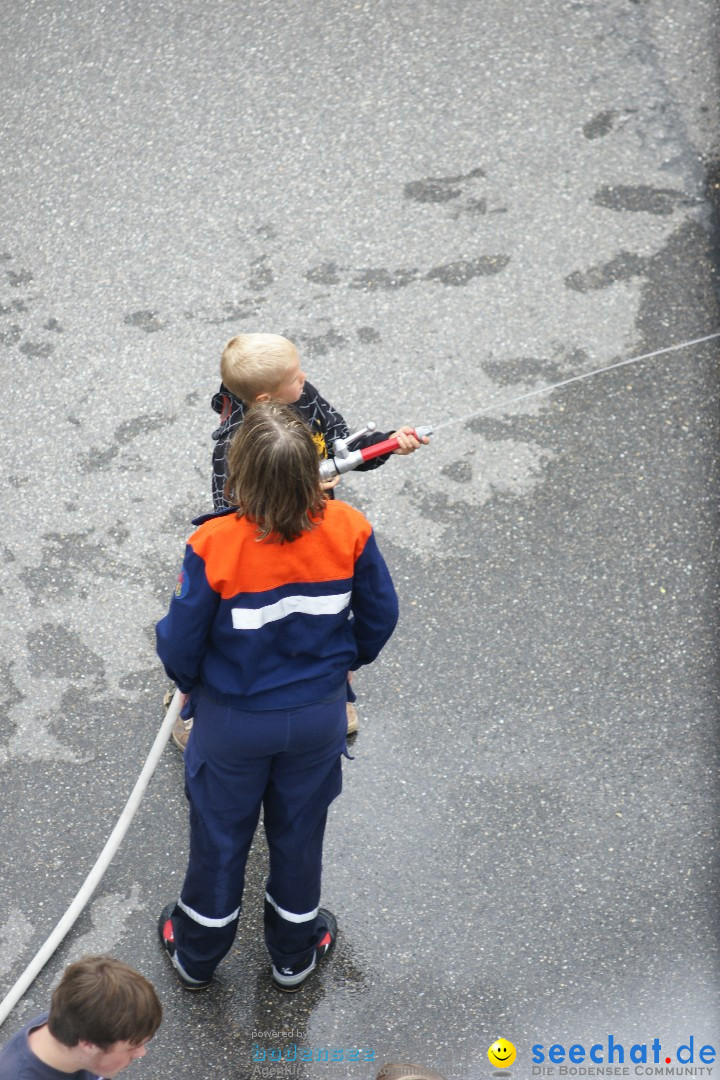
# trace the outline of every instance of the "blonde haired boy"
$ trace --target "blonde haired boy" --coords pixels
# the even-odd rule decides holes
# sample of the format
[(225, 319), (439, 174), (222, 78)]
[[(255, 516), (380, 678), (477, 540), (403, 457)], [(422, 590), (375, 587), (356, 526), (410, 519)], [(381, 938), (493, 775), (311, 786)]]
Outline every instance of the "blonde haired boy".
[[(310, 429), (321, 459), (328, 457), (337, 438), (347, 438), (350, 433), (343, 417), (307, 380), (295, 345), (284, 336), (264, 333), (238, 334), (227, 343), (221, 358), (221, 387), (212, 400), (212, 408), (220, 414), (220, 425), (213, 434), (216, 443), (213, 453), (213, 502), (215, 511), (229, 507), (225, 491), (227, 476), (227, 451), (230, 439), (242, 422), (247, 408), (252, 404), (273, 401), (292, 405)], [(353, 443), (353, 448), (367, 447), (391, 437), (398, 437), (399, 447), (393, 453), (404, 456), (414, 452), (427, 437), (417, 440), (411, 427), (406, 425), (391, 433), (373, 432)], [(366, 471), (381, 466), (391, 455), (384, 455), (361, 465), (359, 471)], [(338, 476), (323, 486), (327, 491), (340, 481)]]

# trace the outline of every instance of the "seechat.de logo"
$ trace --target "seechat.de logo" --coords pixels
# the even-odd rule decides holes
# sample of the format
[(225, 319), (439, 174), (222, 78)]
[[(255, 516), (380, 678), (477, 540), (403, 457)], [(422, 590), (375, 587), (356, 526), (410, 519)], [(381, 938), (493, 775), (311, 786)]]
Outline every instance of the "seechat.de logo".
[[(700, 1041), (691, 1035), (685, 1044), (664, 1048), (657, 1036), (652, 1042), (632, 1044), (626, 1047), (609, 1034), (606, 1040), (587, 1046), (578, 1042), (569, 1044), (554, 1043), (548, 1046), (539, 1042), (531, 1047), (534, 1076), (555, 1073), (553, 1066), (560, 1066), (559, 1073), (563, 1075), (579, 1075), (578, 1070), (571, 1067), (580, 1065), (629, 1066), (634, 1065), (640, 1067), (646, 1065), (676, 1066), (709, 1065), (715, 1063), (716, 1049), (712, 1044), (700, 1045)], [(634, 1075), (674, 1075), (668, 1070), (635, 1068)], [(549, 1068), (536, 1068), (545, 1064)]]

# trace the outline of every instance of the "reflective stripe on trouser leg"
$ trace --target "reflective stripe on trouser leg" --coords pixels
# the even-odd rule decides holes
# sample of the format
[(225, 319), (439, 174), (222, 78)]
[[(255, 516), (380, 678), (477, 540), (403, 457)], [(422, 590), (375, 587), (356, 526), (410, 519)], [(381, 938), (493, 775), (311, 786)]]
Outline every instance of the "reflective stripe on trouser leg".
[(265, 939), (275, 968), (305, 969), (315, 964), (314, 948), (325, 932), (324, 922), (316, 917), (320, 902), (323, 840), (329, 805), (340, 792), (342, 785), (341, 755), (345, 746), (346, 724), (345, 695), (338, 701), (315, 706), (316, 715), (327, 713), (327, 724), (332, 736), (324, 745), (305, 750), (300, 736), (295, 743), (291, 738), (289, 750), (274, 757), (264, 801), (264, 823), (270, 855), (270, 868), (265, 905)]
[[(265, 897), (264, 914), (265, 939), (274, 967), (281, 973), (310, 971), (315, 964), (315, 947), (325, 932), (325, 924), (318, 915), (322, 861), (322, 843), (326, 814), (316, 832), (319, 848), (315, 874), (317, 903), (310, 911), (302, 913), (292, 912), (280, 906), (269, 890), (272, 886), (272, 874), (268, 881), (268, 890)], [(303, 881), (303, 890), (306, 896), (310, 882)]]
[(269, 763), (254, 762), (252, 783), (237, 784), (212, 762), (193, 760), (192, 755), (186, 765), (186, 792), (190, 805), (190, 854), (184, 885), (173, 918), (176, 947), (179, 961), (192, 979), (209, 979), (220, 961), (231, 948), (236, 932), (241, 906), (246, 860), (257, 824)]

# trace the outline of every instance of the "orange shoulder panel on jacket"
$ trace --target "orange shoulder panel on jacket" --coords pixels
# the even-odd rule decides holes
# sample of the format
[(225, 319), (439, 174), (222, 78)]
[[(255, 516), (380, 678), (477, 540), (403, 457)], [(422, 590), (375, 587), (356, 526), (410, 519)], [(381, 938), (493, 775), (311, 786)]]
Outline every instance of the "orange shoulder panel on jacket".
[(204, 561), (208, 584), (226, 600), (242, 592), (256, 593), (295, 583), (346, 580), (353, 577), (355, 562), (362, 552), (372, 531), (371, 525), (360, 512), (343, 502), (334, 500), (327, 503), (324, 516), (317, 526), (294, 541), (282, 544), (257, 540), (257, 528), (245, 519), (232, 514), (210, 520), (201, 526), (187, 541), (194, 551)]

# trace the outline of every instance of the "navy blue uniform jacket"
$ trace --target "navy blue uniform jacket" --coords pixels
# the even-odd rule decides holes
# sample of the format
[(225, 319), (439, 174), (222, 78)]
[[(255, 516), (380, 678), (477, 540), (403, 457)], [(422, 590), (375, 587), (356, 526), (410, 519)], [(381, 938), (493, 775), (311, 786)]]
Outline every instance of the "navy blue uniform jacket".
[(327, 502), (323, 517), (314, 528), (290, 543), (257, 540), (257, 527), (230, 511), (210, 516), (190, 538), (169, 612), (157, 625), (157, 650), (168, 675), (185, 694), (201, 683), (214, 699), (251, 710), (283, 709), (324, 700), (340, 692), (348, 672), (373, 661), (393, 632), (398, 618), (397, 595), (369, 523), (359, 511), (340, 501)]

